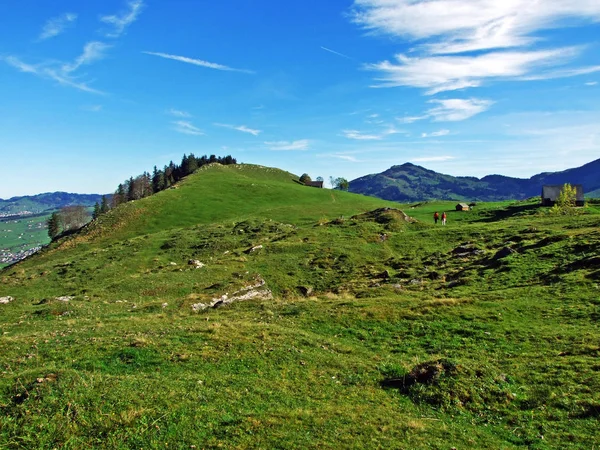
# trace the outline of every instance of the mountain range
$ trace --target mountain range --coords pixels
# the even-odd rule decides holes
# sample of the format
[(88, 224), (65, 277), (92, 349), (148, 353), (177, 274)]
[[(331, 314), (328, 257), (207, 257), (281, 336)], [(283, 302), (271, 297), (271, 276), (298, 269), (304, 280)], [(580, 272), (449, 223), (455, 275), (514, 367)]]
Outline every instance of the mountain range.
[(23, 196), (13, 197), (9, 199), (0, 199), (0, 215), (22, 214), (23, 212), (38, 213), (55, 210), (67, 206), (79, 205), (86, 206), (92, 206), (97, 202), (101, 201), (102, 196), (97, 194), (77, 194), (62, 192), (56, 192), (52, 193), (44, 193), (31, 196)]
[(409, 163), (393, 166), (382, 173), (367, 175), (351, 181), (349, 189), (351, 192), (378, 197), (382, 199), (403, 202), (412, 202), (432, 199), (466, 201), (479, 201), (520, 200), (540, 195), (542, 185), (557, 185), (566, 183), (582, 184), (587, 197), (600, 197), (600, 158), (580, 167), (558, 172), (546, 172), (535, 175), (528, 179), (516, 178), (500, 175), (489, 175), (480, 179), (475, 177), (457, 177), (440, 173)]

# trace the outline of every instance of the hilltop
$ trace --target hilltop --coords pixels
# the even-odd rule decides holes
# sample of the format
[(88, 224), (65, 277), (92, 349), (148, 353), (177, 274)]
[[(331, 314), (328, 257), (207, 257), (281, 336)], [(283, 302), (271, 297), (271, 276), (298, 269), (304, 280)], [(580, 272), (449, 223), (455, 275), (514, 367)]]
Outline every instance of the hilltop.
[(583, 184), (586, 194), (596, 195), (594, 191), (600, 190), (600, 158), (580, 167), (558, 172), (540, 173), (528, 179), (513, 178), (501, 175), (489, 175), (480, 179), (475, 177), (457, 177), (438, 173), (410, 163), (392, 167), (382, 173), (363, 176), (350, 182), (350, 191), (394, 201), (411, 202), (433, 199), (464, 201), (482, 201), (521, 200), (540, 195), (541, 187), (546, 184)]
[[(9, 447), (186, 448), (494, 448), (590, 448), (595, 444), (600, 399), (598, 309), (600, 205), (593, 203), (574, 216), (555, 216), (531, 201), (485, 203), (468, 212), (451, 211), (454, 202), (431, 202), (412, 207), (345, 192), (300, 186), (297, 176), (274, 168), (244, 165), (210, 165), (154, 196), (120, 205), (75, 234), (58, 240), (40, 253), (0, 272), (0, 361), (4, 372), (0, 382), (0, 413), (6, 419), (0, 431), (0, 443)], [(449, 211), (448, 226), (434, 226), (430, 216), (436, 211)]]

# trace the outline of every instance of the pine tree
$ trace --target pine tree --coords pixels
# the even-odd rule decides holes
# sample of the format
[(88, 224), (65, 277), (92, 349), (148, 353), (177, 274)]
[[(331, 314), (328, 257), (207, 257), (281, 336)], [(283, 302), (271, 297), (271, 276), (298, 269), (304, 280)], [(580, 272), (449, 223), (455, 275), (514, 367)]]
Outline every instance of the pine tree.
[(51, 239), (54, 239), (60, 232), (60, 221), (59, 214), (55, 212), (54, 212), (47, 221), (48, 230), (48, 234)]
[(102, 198), (100, 208), (100, 213), (103, 214), (109, 211), (109, 207), (107, 199), (105, 195), (103, 195)]
[(92, 217), (93, 219), (97, 219), (101, 212), (100, 211), (100, 205), (97, 201), (94, 206)]

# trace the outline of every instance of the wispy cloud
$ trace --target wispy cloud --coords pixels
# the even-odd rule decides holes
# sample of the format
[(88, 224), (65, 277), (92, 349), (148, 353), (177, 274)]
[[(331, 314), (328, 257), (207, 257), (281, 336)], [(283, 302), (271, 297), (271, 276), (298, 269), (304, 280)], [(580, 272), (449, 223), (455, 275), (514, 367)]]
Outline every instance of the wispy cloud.
[(450, 134), (450, 131), (446, 129), (443, 129), (438, 131), (430, 133), (422, 133), (421, 137), (423, 138), (436, 137), (446, 136), (446, 135)]
[(83, 65), (88, 65), (105, 57), (105, 53), (111, 46), (99, 41), (93, 41), (86, 44), (82, 53), (74, 62), (65, 64), (61, 68), (62, 74), (68, 74), (76, 70)]
[(373, 87), (393, 87), (406, 86), (427, 89), (426, 93), (432, 95), (441, 92), (480, 86), (487, 80), (492, 80), (524, 77), (534, 71), (549, 66), (567, 62), (579, 53), (579, 49), (574, 47), (569, 47), (552, 50), (515, 52), (495, 52), (471, 56), (436, 56), (410, 57), (400, 54), (396, 56), (396, 63), (385, 61), (375, 64), (366, 65), (366, 69), (381, 72), (381, 77), (376, 79), (379, 83)]
[(353, 21), (372, 33), (385, 34), (400, 37), (415, 41), (431, 41), (422, 44), (427, 53), (438, 54), (462, 53), (470, 51), (520, 47), (529, 45), (540, 39), (534, 34), (544, 30), (560, 28), (576, 23), (572, 19), (589, 23), (600, 22), (600, 3), (592, 0), (546, 1), (542, 3), (533, 3), (529, 0), (514, 0), (508, 1), (486, 0), (355, 0), (352, 16)]
[[(389, 125), (382, 131), (376, 134), (374, 133), (366, 133), (356, 130), (351, 129), (343, 130), (343, 136), (349, 139), (358, 140), (367, 140), (376, 141), (382, 140), (386, 137), (392, 135), (402, 133), (406, 133), (402, 130), (396, 129), (393, 125)], [(382, 120), (381, 123), (385, 123)]]
[(339, 153), (335, 153), (330, 155), (331, 157), (339, 159), (346, 161), (353, 162), (360, 162), (362, 161), (353, 156), (346, 154)]
[(465, 120), (483, 112), (490, 108), (494, 103), (493, 101), (481, 99), (472, 98), (470, 99), (456, 99), (432, 100), (428, 103), (432, 103), (440, 105), (428, 111), (427, 115), (433, 118), (434, 121), (460, 121)]
[(143, 0), (132, 0), (127, 3), (127, 9), (116, 15), (101, 16), (100, 21), (109, 25), (112, 26), (112, 30), (107, 32), (105, 36), (113, 38), (118, 37), (124, 33), (127, 27), (137, 20), (144, 6)]
[(173, 60), (185, 63), (203, 67), (217, 70), (238, 72), (251, 74), (255, 72), (253, 72), (248, 70), (231, 68), (227, 66), (198, 59), (190, 58), (188, 57), (169, 54), (157, 52), (151, 52), (145, 51), (141, 53), (160, 57)]
[(81, 108), (83, 111), (92, 112), (100, 112), (103, 108), (103, 106), (101, 105), (84, 105), (86, 106), (82, 106)]
[(320, 48), (325, 51), (329, 52), (338, 56), (348, 59), (353, 59), (353, 58), (349, 56), (344, 54), (328, 48), (323, 46), (320, 47)]
[[(351, 16), (353, 21), (371, 33), (389, 35), (418, 43), (411, 57), (402, 54), (396, 55), (395, 61), (382, 61), (365, 67), (381, 74), (375, 87), (391, 87), (406, 86), (426, 89), (428, 94), (480, 86), (486, 81), (519, 80), (535, 80), (575, 76), (599, 71), (600, 67), (577, 67), (559, 70), (554, 67), (569, 63), (583, 51), (583, 47), (554, 47), (540, 34), (545, 30), (568, 27), (575, 24), (600, 22), (600, 2), (589, 0), (550, 0), (533, 3), (529, 0), (496, 1), (492, 0), (355, 0)], [(547, 49), (531, 51), (531, 44), (544, 41)]]
[[(14, 56), (8, 56), (3, 58), (1, 57), (6, 63), (24, 73), (29, 73), (44, 79), (49, 79), (57, 82), (61, 85), (71, 87), (86, 92), (97, 94), (104, 95), (104, 92), (90, 87), (88, 83), (80, 81), (70, 73), (84, 63), (90, 63), (89, 59), (79, 64), (76, 63), (81, 57), (74, 63), (57, 66), (56, 62), (38, 64), (34, 65), (26, 63)], [(70, 68), (76, 65), (75, 69)]]
[(356, 140), (379, 140), (383, 139), (383, 136), (381, 135), (370, 134), (366, 134), (357, 130), (343, 130), (343, 134), (345, 138)]
[(283, 151), (306, 150), (309, 148), (310, 142), (307, 138), (302, 140), (290, 141), (279, 141), (263, 142), (270, 150), (277, 151)]
[(254, 136), (258, 136), (262, 131), (257, 129), (252, 129), (244, 125), (237, 126), (228, 124), (216, 123), (214, 123), (215, 126), (222, 127), (242, 132), (254, 135)]
[(61, 16), (49, 19), (44, 26), (38, 40), (44, 40), (52, 38), (57, 36), (64, 32), (65, 30), (75, 22), (78, 16), (74, 13), (65, 13), (61, 15)]
[(409, 124), (413, 123), (417, 121), (424, 120), (430, 117), (428, 116), (430, 115), (423, 115), (419, 116), (408, 116), (400, 118), (396, 118), (400, 123)]
[(411, 159), (410, 160), (410, 161), (415, 162), (442, 162), (451, 160), (455, 159), (455, 157), (446, 155), (447, 156), (439, 156), (419, 157)]
[(594, 82), (596, 81), (592, 82), (586, 82), (585, 85), (588, 86), (594, 86), (598, 84), (598, 82)]
[(198, 136), (206, 134), (201, 130), (188, 121), (181, 120), (172, 122), (175, 126), (174, 131), (184, 134)]
[(191, 114), (185, 111), (179, 110), (172, 108), (166, 112), (171, 115), (171, 116), (183, 118), (191, 118), (192, 116)]

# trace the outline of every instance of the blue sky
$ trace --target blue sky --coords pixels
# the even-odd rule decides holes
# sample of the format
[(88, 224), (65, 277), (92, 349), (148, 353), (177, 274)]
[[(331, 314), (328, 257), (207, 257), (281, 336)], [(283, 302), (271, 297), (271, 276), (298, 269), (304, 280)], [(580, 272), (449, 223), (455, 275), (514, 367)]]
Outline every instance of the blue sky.
[(287, 2), (268, 0), (222, 0), (218, 2), (167, 0), (40, 1), (36, 0), (9, 0), (0, 3), (0, 198), (59, 190), (84, 193), (108, 193), (126, 178), (180, 159), (183, 153), (232, 155), (242, 162), (278, 167), (299, 174), (352, 179), (409, 161), (451, 175), (482, 176), (495, 173), (521, 177), (578, 166), (600, 157), (600, 2), (596, 0), (346, 0)]

